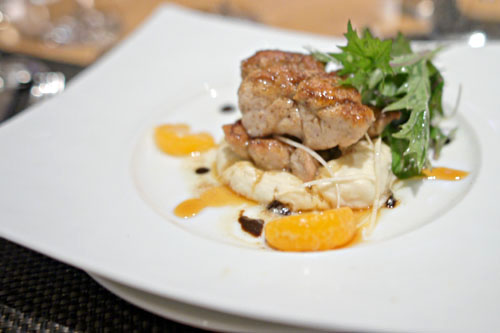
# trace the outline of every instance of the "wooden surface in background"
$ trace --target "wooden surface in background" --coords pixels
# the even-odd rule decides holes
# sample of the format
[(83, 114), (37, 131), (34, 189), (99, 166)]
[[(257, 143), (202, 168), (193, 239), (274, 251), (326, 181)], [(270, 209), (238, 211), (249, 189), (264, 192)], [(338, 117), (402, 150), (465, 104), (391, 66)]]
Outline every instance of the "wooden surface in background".
[[(347, 20), (351, 19), (354, 26), (360, 28), (369, 26), (377, 36), (392, 36), (398, 31), (412, 35), (424, 35), (430, 33), (432, 26), (430, 20), (405, 12), (401, 1), (395, 0), (168, 0), (95, 0), (96, 7), (103, 11), (115, 13), (120, 19), (122, 31), (119, 39), (123, 39), (149, 16), (159, 4), (169, 2), (202, 11), (222, 15), (238, 17), (272, 26), (327, 35), (339, 36), (344, 34)], [(93, 62), (106, 50), (101, 47), (90, 45), (82, 45), (50, 46), (36, 39), (21, 34), (11, 25), (4, 22), (0, 26), (0, 49), (9, 52), (22, 53), (52, 60), (80, 65), (87, 65)], [(495, 11), (491, 9), (491, 1), (496, 5), (497, 20), (500, 16), (499, 1), (464, 0), (457, 0), (461, 8), (476, 16), (487, 13), (487, 17), (495, 19)], [(73, 0), (61, 0), (50, 7), (55, 17), (70, 13), (74, 8), (75, 4)], [(409, 0), (404, 3), (419, 2), (414, 0)], [(485, 3), (490, 3), (489, 11)], [(474, 4), (480, 2), (480, 8)]]

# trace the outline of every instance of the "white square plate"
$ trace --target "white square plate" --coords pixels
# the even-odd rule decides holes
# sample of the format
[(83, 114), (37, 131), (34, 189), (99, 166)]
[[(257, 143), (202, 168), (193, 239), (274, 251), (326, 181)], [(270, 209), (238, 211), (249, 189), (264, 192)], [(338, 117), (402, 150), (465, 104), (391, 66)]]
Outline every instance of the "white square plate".
[[(500, 104), (498, 100), (500, 45), (492, 44), (476, 50), (460, 44), (451, 45), (437, 60), (449, 85), (445, 93), (452, 95), (459, 83), (463, 86), (458, 139), (446, 150), (442, 161), (472, 172), (465, 182), (417, 187), (414, 201), (388, 218), (379, 222), (381, 238), (365, 246), (319, 253), (281, 253), (240, 246), (198, 233), (191, 228), (179, 228), (179, 222), (153, 208), (138, 187), (134, 157), (147, 131), (164, 119), (184, 119), (197, 129), (206, 128), (220, 137), (218, 118), (209, 116), (213, 109), (207, 96), (228, 95), (234, 103), (239, 82), (239, 62), (259, 49), (274, 48), (300, 51), (307, 45), (330, 51), (339, 42), (327, 38), (288, 32), (182, 10), (176, 7), (167, 6), (158, 10), (145, 26), (77, 78), (61, 96), (35, 107), (0, 126), (0, 235), (18, 243), (108, 279), (160, 296), (245, 317), (330, 330), (459, 331), (492, 331), (500, 329), (500, 221), (495, 194), (500, 185), (496, 169), (500, 162)], [(189, 193), (172, 169), (164, 169), (171, 176), (162, 176), (161, 170), (153, 171), (145, 181), (158, 178), (158, 184), (167, 184), (151, 195), (164, 196), (167, 213)], [(219, 216), (213, 211), (200, 216), (201, 221)]]

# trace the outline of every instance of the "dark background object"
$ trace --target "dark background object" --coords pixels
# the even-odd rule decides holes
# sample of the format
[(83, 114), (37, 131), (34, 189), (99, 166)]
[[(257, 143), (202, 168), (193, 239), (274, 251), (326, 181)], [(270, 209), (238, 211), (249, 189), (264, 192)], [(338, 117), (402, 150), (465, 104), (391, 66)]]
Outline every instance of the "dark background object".
[(64, 264), (0, 238), (0, 332), (25, 332), (29, 331), (74, 332), (165, 332), (193, 333), (205, 331), (184, 325), (162, 318), (138, 308), (115, 296), (99, 285), (83, 271)]
[(441, 39), (452, 38), (464, 34), (469, 34), (476, 31), (484, 32), (490, 39), (496, 39), (500, 38), (500, 22), (490, 22), (482, 21), (470, 18), (464, 16), (457, 7), (456, 1), (440, 0), (438, 1), (434, 1), (435, 11), (433, 24), (434, 26), (432, 33), (427, 39)]
[(50, 70), (52, 72), (60, 72), (64, 74), (66, 82), (70, 81), (75, 76), (85, 68), (79, 66), (37, 59), (32, 57), (15, 55), (10, 53), (0, 52), (0, 63), (5, 63), (18, 61), (20, 63), (24, 63), (27, 69), (31, 72), (32, 76), (29, 82), (19, 84), (16, 88), (13, 87), (9, 89), (5, 88), (0, 92), (0, 123), (24, 110), (28, 105), (30, 97), (30, 91), (33, 81), (33, 73), (38, 72), (45, 72)]

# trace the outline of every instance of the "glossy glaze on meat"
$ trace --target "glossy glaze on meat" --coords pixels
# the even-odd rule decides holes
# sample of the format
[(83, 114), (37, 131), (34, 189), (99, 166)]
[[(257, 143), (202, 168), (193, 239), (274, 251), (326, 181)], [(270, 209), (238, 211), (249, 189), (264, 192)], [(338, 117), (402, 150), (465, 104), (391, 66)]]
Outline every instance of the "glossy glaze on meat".
[(273, 135), (285, 135), (297, 138), (305, 145), (314, 150), (325, 150), (337, 147), (344, 150), (357, 142), (367, 133), (373, 136), (379, 135), (388, 123), (400, 116), (398, 112), (382, 113), (362, 104), (361, 97), (356, 89), (340, 85), (340, 79), (336, 73), (326, 73), (323, 64), (317, 61), (310, 55), (272, 50), (258, 52), (242, 62), (241, 69), (242, 81), (238, 91), (238, 101), (242, 116), (240, 121), (223, 127), (226, 140), (234, 152), (243, 159), (251, 160), (258, 167), (264, 170), (272, 170), (289, 171), (302, 180), (307, 181), (314, 179), (317, 175), (319, 164), (312, 156), (301, 149), (295, 149), (273, 138)]
[(323, 65), (311, 56), (307, 55), (277, 51), (262, 51), (242, 62), (242, 82), (238, 91), (239, 105), (242, 115), (242, 123), (250, 137), (258, 137), (274, 134), (285, 134), (294, 136), (302, 140), (304, 144), (313, 149), (327, 149), (337, 146), (346, 147), (358, 141), (364, 134), (375, 119), (371, 109), (361, 104), (361, 97), (355, 89), (338, 85), (339, 79), (335, 73), (326, 73)]
[(302, 139), (304, 144), (310, 148), (319, 150), (331, 148), (336, 146), (347, 147), (355, 143), (362, 138), (375, 119), (373, 112), (370, 108), (361, 103), (361, 96), (354, 88), (344, 87), (339, 84), (340, 78), (334, 73), (320, 73), (301, 82), (298, 86), (294, 99), (299, 106), (302, 122)]
[(253, 56), (242, 61), (241, 68), (241, 75), (243, 80), (250, 73), (258, 69), (266, 70), (272, 67), (278, 67), (283, 66), (288, 68), (297, 72), (306, 72), (310, 71), (315, 72), (324, 71), (324, 64), (315, 60), (312, 56), (299, 53), (287, 52), (276, 50), (265, 50), (256, 52)]

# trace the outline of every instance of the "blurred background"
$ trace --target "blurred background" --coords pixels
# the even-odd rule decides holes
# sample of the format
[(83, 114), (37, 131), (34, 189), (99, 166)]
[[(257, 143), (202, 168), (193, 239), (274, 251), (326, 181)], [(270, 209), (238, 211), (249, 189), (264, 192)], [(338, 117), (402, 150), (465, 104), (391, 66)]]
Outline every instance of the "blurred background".
[(500, 37), (500, 0), (494, 0), (264, 0), (140, 0), (0, 0), (0, 51), (31, 55), (36, 57), (83, 66), (89, 65), (119, 40), (124, 38), (139, 25), (162, 3), (171, 2), (190, 8), (219, 15), (230, 16), (278, 27), (327, 35), (341, 35), (345, 30), (347, 19), (351, 19), (355, 27), (361, 28), (368, 25), (377, 36), (390, 37), (400, 31), (416, 39), (452, 38), (468, 32), (483, 31), (491, 38)]
[(91, 64), (134, 30), (152, 14), (157, 6), (166, 3), (172, 3), (192, 9), (216, 15), (231, 17), (280, 28), (340, 37), (345, 31), (347, 19), (351, 20), (355, 28), (369, 27), (376, 36), (383, 37), (394, 37), (399, 30), (414, 40), (459, 39), (469, 43), (470, 47), (483, 47), (488, 40), (500, 38), (500, 0), (168, 0), (0, 0), (0, 122), (32, 104), (62, 92), (70, 79), (83, 69)]

